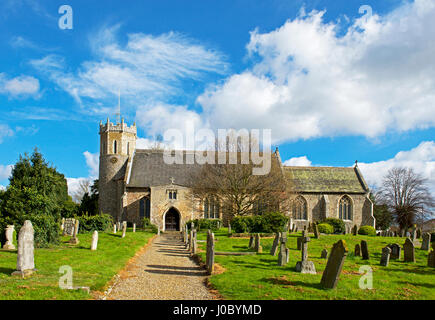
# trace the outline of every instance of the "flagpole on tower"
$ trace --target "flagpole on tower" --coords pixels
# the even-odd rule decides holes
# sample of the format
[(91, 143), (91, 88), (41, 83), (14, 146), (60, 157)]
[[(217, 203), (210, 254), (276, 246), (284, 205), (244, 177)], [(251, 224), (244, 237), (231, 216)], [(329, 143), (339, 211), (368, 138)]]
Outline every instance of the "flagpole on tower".
[(117, 122), (120, 123), (121, 121), (120, 116), (121, 118), (121, 111), (120, 96), (120, 90), (119, 88), (118, 95), (118, 112), (116, 114), (117, 118)]

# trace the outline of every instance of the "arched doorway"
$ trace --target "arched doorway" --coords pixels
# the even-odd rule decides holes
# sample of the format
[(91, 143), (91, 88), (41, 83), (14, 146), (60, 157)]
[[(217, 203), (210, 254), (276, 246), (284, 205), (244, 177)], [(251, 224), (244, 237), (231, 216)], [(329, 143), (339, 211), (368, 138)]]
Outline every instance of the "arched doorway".
[(165, 216), (165, 231), (179, 231), (180, 223), (180, 215), (178, 211), (174, 208), (173, 207), (169, 209)]

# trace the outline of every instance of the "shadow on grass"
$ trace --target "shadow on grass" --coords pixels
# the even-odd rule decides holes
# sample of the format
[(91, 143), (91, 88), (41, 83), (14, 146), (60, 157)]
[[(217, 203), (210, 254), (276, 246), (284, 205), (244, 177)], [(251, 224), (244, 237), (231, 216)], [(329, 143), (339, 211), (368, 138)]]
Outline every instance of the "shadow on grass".
[(3, 274), (7, 275), (11, 275), (11, 273), (15, 271), (15, 269), (9, 268), (0, 268), (0, 273)]
[(284, 278), (263, 278), (259, 280), (259, 281), (272, 284), (275, 285), (288, 286), (301, 287), (312, 288), (322, 290), (323, 288), (320, 283), (308, 283), (300, 281), (294, 281), (288, 280)]
[(122, 237), (121, 233), (120, 235), (111, 233), (109, 233), (106, 235), (113, 237), (122, 238)]
[(433, 289), (435, 288), (435, 284), (425, 283), (416, 283), (405, 281), (400, 281), (396, 283), (398, 283), (404, 285), (411, 285), (417, 287), (425, 287), (429, 289)]

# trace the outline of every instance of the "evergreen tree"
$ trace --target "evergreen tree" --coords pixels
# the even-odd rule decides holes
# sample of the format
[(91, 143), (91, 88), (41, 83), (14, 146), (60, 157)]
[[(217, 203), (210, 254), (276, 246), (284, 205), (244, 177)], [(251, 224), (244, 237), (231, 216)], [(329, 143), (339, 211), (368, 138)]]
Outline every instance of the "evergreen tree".
[(79, 213), (81, 214), (96, 215), (99, 213), (98, 210), (98, 196), (99, 198), (98, 189), (98, 179), (94, 181), (92, 187), (91, 185), (91, 190), (90, 194), (87, 192), (84, 194), (79, 207)]

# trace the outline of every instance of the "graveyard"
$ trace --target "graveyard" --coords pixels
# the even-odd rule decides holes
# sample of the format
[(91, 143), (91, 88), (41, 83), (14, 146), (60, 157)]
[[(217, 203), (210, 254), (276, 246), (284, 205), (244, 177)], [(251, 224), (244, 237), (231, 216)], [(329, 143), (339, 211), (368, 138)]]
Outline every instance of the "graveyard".
[[(0, 299), (11, 300), (62, 300), (93, 299), (95, 295), (104, 290), (111, 280), (140, 249), (146, 245), (155, 234), (137, 229), (133, 234), (130, 227), (122, 239), (122, 232), (112, 233), (100, 231), (97, 250), (91, 250), (92, 233), (77, 234), (79, 244), (70, 244), (71, 236), (65, 236), (61, 237), (61, 244), (47, 248), (35, 248), (34, 253), (36, 272), (25, 278), (11, 276), (17, 265), (17, 250), (0, 250)], [(58, 269), (62, 266), (71, 266), (73, 273), (73, 279), (74, 287), (89, 287), (90, 291), (61, 289), (59, 283), (62, 276)]]
[[(435, 299), (435, 268), (427, 266), (428, 261), (428, 251), (422, 250), (418, 245), (415, 249), (415, 263), (403, 261), (403, 251), (399, 260), (390, 259), (388, 267), (380, 266), (382, 248), (392, 243), (397, 243), (403, 248), (406, 237), (382, 237), (345, 234), (347, 235), (321, 235), (319, 239), (311, 238), (308, 244), (308, 259), (314, 263), (316, 270), (316, 274), (303, 274), (296, 271), (296, 263), (301, 260), (301, 251), (297, 249), (297, 238), (301, 236), (301, 232), (288, 233), (289, 262), (283, 266), (278, 266), (278, 254), (272, 256), (270, 252), (274, 239), (270, 237), (261, 239), (262, 252), (254, 255), (216, 255), (214, 263), (218, 265), (209, 280), (210, 285), (219, 292), (223, 299), (248, 300), (302, 300), (312, 299), (328, 300), (332, 299), (345, 300), (431, 300)], [(337, 285), (335, 289), (324, 289), (321, 285), (322, 274), (327, 264), (327, 259), (321, 258), (322, 250), (326, 249), (330, 254), (333, 244), (340, 240), (344, 240), (347, 246), (348, 252)], [(256, 249), (249, 249), (249, 238), (228, 237), (227, 229), (221, 229), (215, 233), (216, 240), (215, 247), (216, 252), (248, 252)], [(359, 282), (365, 272), (360, 274), (360, 266), (368, 265), (372, 268), (373, 282), (372, 289), (359, 289)], [(355, 244), (360, 244), (363, 239), (368, 243), (369, 260), (354, 255)], [(201, 231), (198, 235), (198, 254), (204, 262), (206, 257), (205, 246), (206, 233)]]

